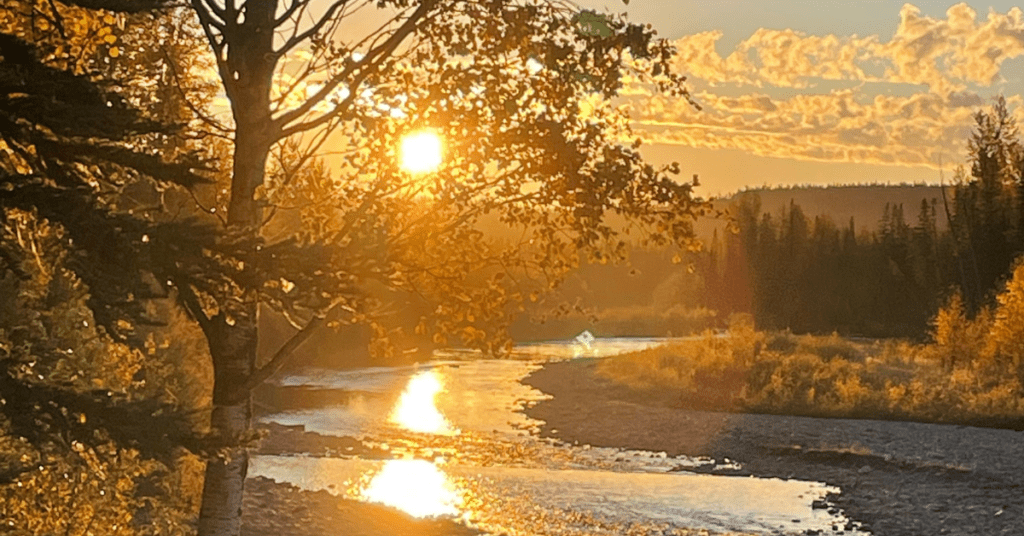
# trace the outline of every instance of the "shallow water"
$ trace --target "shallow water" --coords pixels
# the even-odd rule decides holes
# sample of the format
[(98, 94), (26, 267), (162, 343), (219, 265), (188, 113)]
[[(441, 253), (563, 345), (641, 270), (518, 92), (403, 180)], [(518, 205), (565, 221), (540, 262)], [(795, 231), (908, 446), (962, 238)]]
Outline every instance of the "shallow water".
[(495, 534), (669, 534), (685, 528), (763, 534), (802, 534), (811, 529), (831, 533), (831, 526), (843, 526), (847, 520), (810, 507), (812, 502), (838, 490), (821, 483), (693, 474), (684, 469), (706, 464), (733, 465), (734, 461), (668, 457), (658, 453), (559, 444), (531, 435), (539, 424), (518, 411), (547, 396), (517, 381), (549, 359), (564, 359), (579, 355), (608, 356), (658, 343), (651, 339), (598, 339), (587, 348), (567, 342), (521, 346), (518, 360), (468, 360), (468, 353), (449, 352), (428, 365), (346, 371), (313, 371), (283, 379), (280, 383), (349, 391), (346, 405), (269, 415), (263, 419), (329, 435), (352, 436), (392, 453), (395, 459), (386, 461), (298, 456), (255, 456), (249, 474), (354, 498), (388, 504), (418, 516), (451, 516)]

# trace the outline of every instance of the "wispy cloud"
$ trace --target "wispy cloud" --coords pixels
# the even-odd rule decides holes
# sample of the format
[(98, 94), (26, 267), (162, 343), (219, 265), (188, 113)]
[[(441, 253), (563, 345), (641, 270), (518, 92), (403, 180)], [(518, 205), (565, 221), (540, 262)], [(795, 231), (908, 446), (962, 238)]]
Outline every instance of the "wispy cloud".
[(1007, 95), (1013, 105), (1021, 106), (1019, 81), (1006, 85), (1004, 63), (1024, 55), (1024, 13), (1017, 7), (1006, 13), (991, 12), (983, 20), (969, 5), (962, 3), (949, 8), (944, 19), (928, 17), (910, 3), (901, 7), (899, 25), (892, 36), (815, 36), (792, 30), (757, 30), (723, 57), (715, 50), (722, 32), (704, 32), (677, 40), (679, 68), (689, 76), (704, 110), (698, 112), (677, 99), (635, 91), (626, 99), (639, 131), (651, 142), (710, 148), (740, 149), (757, 155), (813, 160), (933, 166), (941, 159), (959, 155), (972, 125), (972, 115), (1001, 85), (1016, 95)]

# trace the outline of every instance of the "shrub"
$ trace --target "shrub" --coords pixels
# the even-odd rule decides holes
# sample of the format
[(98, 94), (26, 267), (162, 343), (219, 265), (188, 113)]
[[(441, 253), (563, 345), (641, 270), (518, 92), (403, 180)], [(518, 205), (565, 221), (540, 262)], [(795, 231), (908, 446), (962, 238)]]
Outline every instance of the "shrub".
[(1024, 258), (1016, 266), (1011, 277), (1002, 293), (997, 296), (998, 305), (992, 321), (985, 352), (997, 363), (1004, 365), (1017, 376), (1019, 382), (1024, 383)]
[(955, 292), (944, 307), (940, 308), (932, 322), (934, 346), (927, 350), (927, 355), (938, 361), (946, 372), (950, 372), (959, 366), (967, 366), (981, 360), (986, 338), (990, 327), (991, 315), (987, 309), (981, 310), (973, 320), (967, 317), (961, 295)]

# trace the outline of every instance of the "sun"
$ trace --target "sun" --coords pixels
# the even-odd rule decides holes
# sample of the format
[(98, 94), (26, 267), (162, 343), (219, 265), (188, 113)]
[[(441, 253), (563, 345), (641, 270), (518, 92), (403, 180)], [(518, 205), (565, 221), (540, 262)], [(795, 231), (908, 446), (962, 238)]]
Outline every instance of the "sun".
[(436, 170), (442, 162), (443, 144), (441, 138), (434, 132), (427, 129), (410, 133), (403, 137), (400, 150), (401, 162), (401, 167), (405, 170), (412, 173), (427, 173)]

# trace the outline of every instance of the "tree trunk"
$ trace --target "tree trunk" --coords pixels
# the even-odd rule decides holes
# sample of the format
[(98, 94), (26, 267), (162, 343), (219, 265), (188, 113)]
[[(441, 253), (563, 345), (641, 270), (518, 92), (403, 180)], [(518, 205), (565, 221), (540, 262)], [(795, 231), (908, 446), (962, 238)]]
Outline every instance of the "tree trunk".
[[(265, 169), (271, 147), (280, 135), (271, 118), (270, 94), (278, 56), (273, 47), (278, 0), (245, 0), (243, 21), (233, 20), (222, 44), (211, 43), (218, 54), (224, 53), (220, 75), (231, 102), (235, 131), (231, 192), (227, 218), (228, 226), (258, 238), (264, 211), (254, 197), (255, 191), (265, 181)], [(255, 369), (258, 334), (258, 296), (253, 293), (236, 297), (242, 307), (232, 307), (233, 298), (221, 304), (222, 312), (212, 319), (205, 331), (213, 362), (215, 378), (211, 429), (220, 437), (237, 445), (249, 437), (252, 422), (250, 393), (243, 388)], [(233, 447), (227, 459), (214, 459), (207, 462), (199, 526), (199, 536), (238, 536), (241, 527), (244, 486), (248, 465), (248, 454), (244, 447)]]
[[(240, 444), (248, 438), (252, 423), (251, 394), (242, 388), (256, 368), (258, 333), (258, 296), (254, 294), (240, 296), (243, 306), (230, 311), (231, 321), (222, 313), (211, 319), (214, 327), (206, 333), (214, 368), (214, 390), (211, 428), (216, 437), (233, 444)], [(199, 536), (239, 536), (241, 526), (243, 493), (248, 464), (248, 453), (244, 446), (229, 448), (229, 456), (224, 459), (210, 459), (207, 464), (199, 524)], [(228, 224), (259, 236), (259, 227), (263, 217), (262, 210), (253, 198), (255, 188), (262, 184), (270, 145), (260, 128), (240, 128), (236, 133), (231, 203), (228, 212)]]
[[(230, 323), (223, 312), (213, 319), (214, 327), (206, 333), (214, 368), (214, 391), (211, 427), (215, 435), (236, 444), (248, 438), (251, 427), (251, 394), (242, 389), (256, 367), (258, 332), (258, 295), (238, 296), (244, 305), (230, 311)], [(259, 237), (264, 212), (254, 198), (255, 189), (264, 182), (265, 168), (273, 138), (269, 134), (269, 113), (240, 118), (236, 129), (231, 194), (227, 218), (230, 226)], [(244, 487), (248, 463), (248, 453), (244, 447), (231, 448), (229, 458), (209, 460), (207, 465), (199, 524), (199, 536), (236, 536), (240, 533)], [(268, 81), (262, 92), (241, 93), (266, 108), (265, 95), (270, 91)]]
[(247, 307), (248, 318), (235, 320), (234, 325), (229, 325), (221, 314), (216, 319), (216, 337), (209, 338), (215, 377), (211, 431), (219, 438), (235, 446), (229, 448), (227, 457), (208, 460), (206, 468), (198, 532), (200, 536), (236, 536), (240, 534), (244, 488), (248, 465), (248, 453), (243, 442), (249, 434), (252, 422), (251, 397), (247, 392), (239, 398), (237, 389), (255, 369), (257, 334), (256, 304), (252, 302)]

